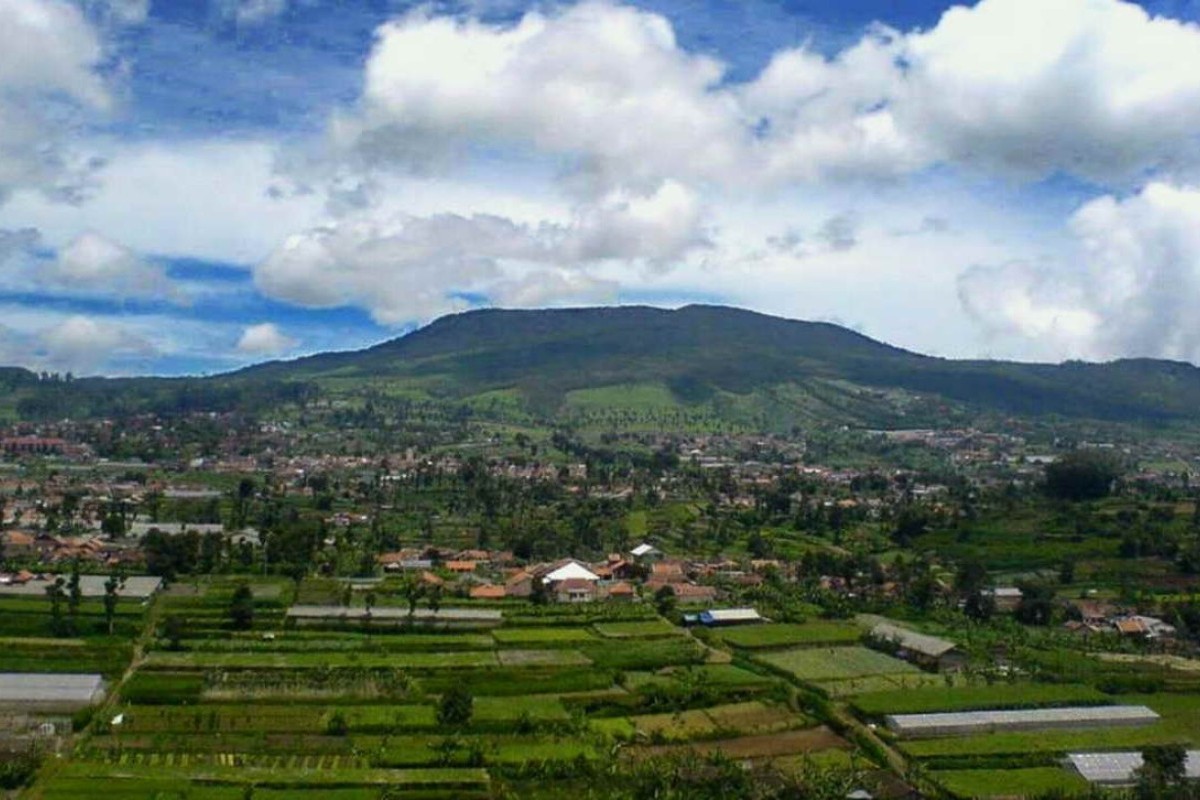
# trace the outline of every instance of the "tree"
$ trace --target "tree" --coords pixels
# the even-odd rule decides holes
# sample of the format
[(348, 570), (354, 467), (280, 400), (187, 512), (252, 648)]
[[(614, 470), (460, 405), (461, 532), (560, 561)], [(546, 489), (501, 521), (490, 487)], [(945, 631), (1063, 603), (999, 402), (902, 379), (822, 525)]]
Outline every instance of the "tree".
[(408, 602), (408, 615), (410, 623), (415, 616), (415, 612), (418, 604), (425, 592), (425, 586), (420, 576), (410, 573), (405, 575), (404, 579), (401, 585), (401, 592)]
[(1167, 744), (1147, 747), (1143, 752), (1143, 765), (1137, 770), (1137, 782), (1134, 793), (1137, 800), (1165, 800), (1183, 795), (1178, 790), (1185, 786), (1187, 754), (1185, 746), (1178, 744)]
[(228, 610), (228, 616), (232, 628), (236, 630), (247, 630), (252, 627), (255, 609), (252, 591), (247, 583), (241, 582), (234, 590)]
[(1019, 622), (1030, 625), (1048, 625), (1053, 617), (1055, 592), (1054, 587), (1050, 584), (1038, 582), (1022, 582), (1017, 585), (1022, 593), (1022, 598), (1014, 612), (1014, 616)]
[(115, 616), (119, 598), (119, 592), (126, 582), (124, 576), (114, 572), (109, 576), (104, 585), (104, 592), (103, 603), (107, 632), (111, 636), (114, 631)]
[(440, 608), (444, 591), (442, 584), (434, 584), (429, 587), (427, 593), (427, 602), (431, 611), (436, 615)]
[(164, 628), (163, 633), (168, 642), (167, 648), (172, 651), (177, 651), (181, 649), (181, 641), (184, 635), (184, 621), (182, 617), (178, 615), (173, 614), (166, 617), (164, 621)]
[(82, 600), (81, 578), (79, 561), (76, 557), (72, 563), (71, 570), (67, 584), (67, 596), (69, 627), (73, 633), (76, 628), (77, 619)]
[(349, 726), (346, 716), (340, 712), (335, 712), (328, 721), (327, 726), (327, 734), (331, 736), (346, 736), (349, 731)]
[(1119, 467), (1114, 458), (1098, 450), (1075, 450), (1058, 458), (1045, 468), (1045, 490), (1051, 497), (1071, 501), (1095, 500), (1105, 497), (1110, 493), (1114, 482), (1120, 475)]
[(465, 726), (473, 716), (473, 697), (467, 688), (460, 684), (456, 684), (443, 693), (437, 708), (437, 720), (440, 725), (451, 727), (458, 727)]
[(675, 611), (677, 601), (674, 588), (669, 584), (663, 586), (655, 592), (654, 596), (656, 609), (661, 616), (668, 616)]
[(62, 612), (62, 602), (65, 594), (64, 587), (66, 581), (59, 575), (45, 590), (50, 602), (51, 630), (54, 636), (62, 636), (67, 634)]

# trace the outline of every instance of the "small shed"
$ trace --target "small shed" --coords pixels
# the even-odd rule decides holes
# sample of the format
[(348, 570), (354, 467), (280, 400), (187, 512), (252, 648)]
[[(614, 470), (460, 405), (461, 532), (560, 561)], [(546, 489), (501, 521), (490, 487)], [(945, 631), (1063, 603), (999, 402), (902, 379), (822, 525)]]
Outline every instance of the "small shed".
[(880, 623), (870, 630), (869, 641), (878, 648), (893, 651), (896, 656), (930, 670), (943, 672), (960, 670), (966, 663), (966, 656), (954, 642), (914, 631), (889, 623)]
[(707, 626), (760, 623), (766, 620), (753, 608), (735, 608), (733, 609), (714, 609), (701, 612), (698, 617), (700, 623)]

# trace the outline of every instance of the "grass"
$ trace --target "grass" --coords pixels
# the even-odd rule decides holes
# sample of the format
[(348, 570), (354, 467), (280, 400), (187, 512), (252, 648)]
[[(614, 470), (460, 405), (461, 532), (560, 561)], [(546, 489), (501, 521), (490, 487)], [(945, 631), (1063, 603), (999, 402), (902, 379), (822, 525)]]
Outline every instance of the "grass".
[(653, 620), (626, 622), (598, 623), (594, 627), (600, 635), (609, 638), (657, 638), (661, 637), (682, 635), (685, 633), (680, 629), (663, 620)]
[(495, 653), (483, 651), (442, 652), (374, 653), (331, 653), (313, 652), (291, 653), (242, 653), (175, 652), (157, 651), (147, 656), (146, 669), (226, 669), (271, 670), (346, 668), (445, 669), (489, 666), (497, 663)]
[(865, 716), (878, 717), (886, 714), (997, 709), (1016, 709), (1074, 705), (1107, 704), (1112, 702), (1112, 698), (1090, 686), (1074, 684), (998, 684), (989, 686), (935, 687), (866, 693), (856, 696), (852, 704), (857, 711)]
[(538, 627), (540, 628), (506, 628), (494, 630), (491, 635), (499, 645), (536, 645), (545, 644), (549, 645), (566, 644), (596, 641), (596, 636), (585, 628)]
[(640, 689), (655, 684), (666, 684), (672, 682), (681, 670), (692, 670), (699, 679), (712, 686), (734, 689), (768, 686), (774, 683), (774, 679), (763, 676), (741, 667), (727, 664), (707, 664), (654, 672), (627, 672), (625, 683), (630, 689)]
[(667, 639), (633, 640), (625, 641), (618, 646), (608, 643), (586, 646), (581, 649), (598, 667), (625, 670), (637, 670), (656, 669), (669, 666), (698, 663), (703, 659), (703, 651), (695, 641), (684, 637), (672, 637)]
[(758, 660), (788, 672), (801, 680), (814, 681), (854, 678), (868, 676), (913, 673), (920, 672), (916, 667), (887, 655), (864, 647), (799, 648), (756, 655)]
[(503, 666), (539, 666), (543, 667), (554, 666), (582, 666), (592, 664), (591, 660), (578, 650), (543, 649), (541, 650), (499, 650), (496, 655)]
[(1087, 789), (1089, 783), (1080, 776), (1060, 767), (1035, 767), (1022, 769), (982, 769), (937, 771), (930, 774), (936, 781), (956, 796), (966, 798), (1006, 797), (1039, 795), (1053, 791), (1077, 793)]
[(802, 645), (819, 645), (855, 643), (862, 637), (862, 629), (851, 623), (822, 620), (816, 620), (798, 624), (772, 624), (748, 626), (720, 631), (718, 635), (721, 640), (736, 647), (748, 649), (773, 648)]

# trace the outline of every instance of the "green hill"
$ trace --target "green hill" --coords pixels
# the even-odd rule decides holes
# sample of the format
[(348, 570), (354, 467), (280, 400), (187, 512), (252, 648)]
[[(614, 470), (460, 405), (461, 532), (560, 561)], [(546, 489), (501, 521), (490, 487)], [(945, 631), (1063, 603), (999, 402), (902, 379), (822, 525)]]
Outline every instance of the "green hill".
[(80, 415), (168, 409), (259, 410), (301, 398), (362, 395), (462, 405), (545, 420), (623, 410), (628, 413), (673, 410), (768, 427), (820, 421), (875, 425), (928, 424), (956, 415), (990, 413), (1132, 422), (1189, 422), (1200, 418), (1200, 369), (1184, 363), (1144, 360), (1052, 365), (936, 359), (886, 345), (836, 325), (788, 320), (726, 307), (690, 306), (675, 310), (635, 307), (518, 311), (488, 309), (444, 317), (415, 332), (362, 351), (322, 354), (285, 362), (270, 362), (218, 377), (187, 379), (92, 379), (73, 382), (70, 393), (14, 372), (4, 378), (23, 398), (16, 406), (24, 416)]

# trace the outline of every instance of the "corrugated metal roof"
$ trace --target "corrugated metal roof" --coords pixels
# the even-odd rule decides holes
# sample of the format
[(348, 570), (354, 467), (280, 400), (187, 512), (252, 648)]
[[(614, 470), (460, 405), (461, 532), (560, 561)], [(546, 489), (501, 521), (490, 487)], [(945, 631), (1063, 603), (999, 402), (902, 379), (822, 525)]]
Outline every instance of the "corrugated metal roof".
[(932, 657), (938, 657), (956, 648), (958, 646), (953, 642), (917, 632), (888, 623), (880, 623), (871, 629), (871, 637), (880, 640), (893, 641), (901, 647), (911, 651)]
[(0, 673), (0, 703), (10, 704), (37, 703), (74, 703), (85, 705), (99, 699), (104, 687), (102, 675), (96, 674), (15, 673), (14, 673)]
[[(1144, 764), (1141, 752), (1107, 752), (1105, 753), (1077, 753), (1068, 755), (1069, 761), (1082, 777), (1090, 782), (1105, 784), (1121, 784), (1130, 783), (1135, 780), (1135, 772)], [(1200, 751), (1187, 751), (1187, 760), (1185, 765), (1187, 778), (1200, 779)]]
[(982, 711), (891, 715), (886, 718), (888, 726), (901, 734), (914, 735), (951, 735), (959, 733), (986, 732), (997, 729), (1028, 729), (1115, 724), (1138, 724), (1154, 722), (1159, 718), (1158, 714), (1146, 706), (1116, 706), (1090, 706), (1017, 710)]
[(755, 608), (739, 608), (735, 609), (717, 609), (701, 612), (700, 619), (706, 622), (710, 621), (714, 622), (755, 621), (763, 619)]

